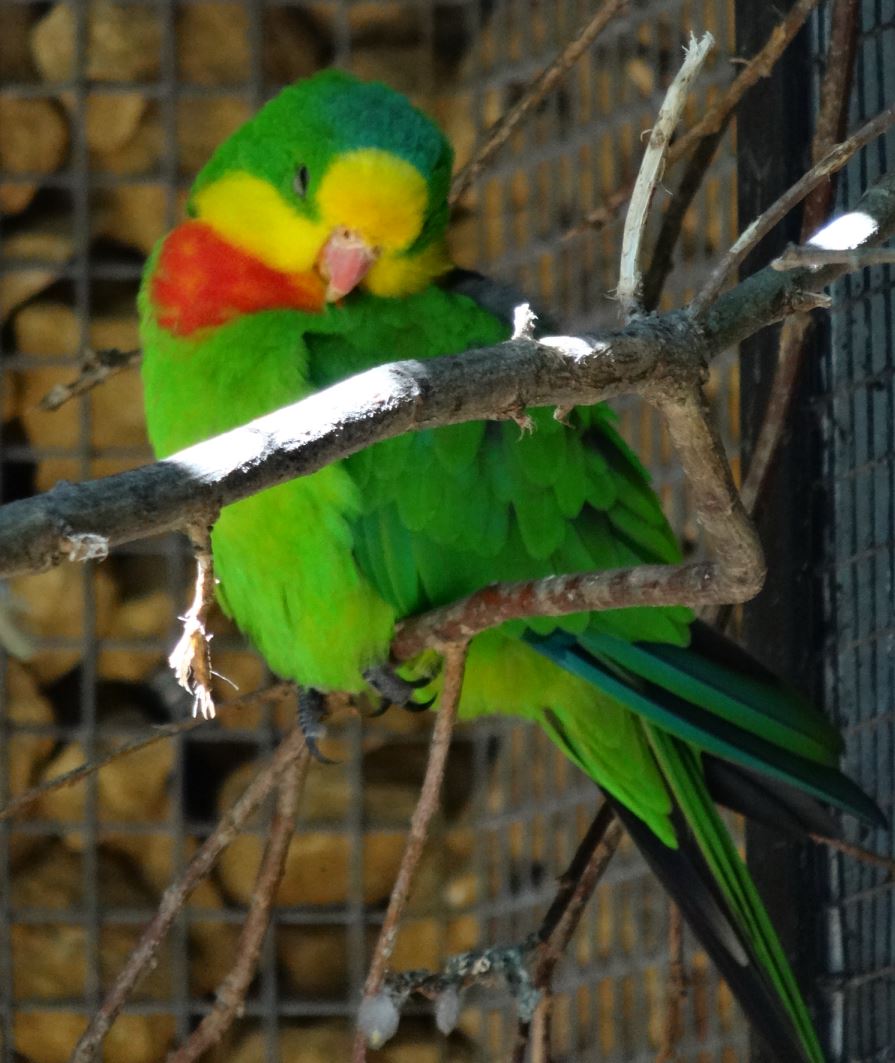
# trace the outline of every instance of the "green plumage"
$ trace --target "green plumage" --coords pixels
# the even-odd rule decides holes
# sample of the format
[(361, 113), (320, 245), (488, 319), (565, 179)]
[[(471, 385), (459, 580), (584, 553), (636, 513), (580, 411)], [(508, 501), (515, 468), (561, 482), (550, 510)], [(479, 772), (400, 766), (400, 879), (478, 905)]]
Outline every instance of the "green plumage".
[[(530, 433), (511, 422), (459, 425), (381, 443), (337, 465), (226, 508), (214, 530), (213, 543), (222, 603), (279, 674), (320, 689), (362, 690), (364, 669), (386, 660), (396, 620), (454, 600), (489, 583), (679, 559), (678, 548), (642, 467), (615, 431), (613, 414), (602, 407), (572, 411), (563, 423), (549, 410), (533, 410)], [(744, 677), (688, 651), (691, 614), (684, 608), (636, 608), (513, 623), (473, 640), (460, 710), (465, 716), (504, 711), (539, 723), (566, 754), (641, 823), (634, 832), (659, 866), (685, 846), (709, 881), (713, 952), (757, 1023), (763, 1008), (780, 1009), (780, 1022), (766, 1024), (779, 1049), (816, 1062), (822, 1057), (805, 1007), (755, 889), (711, 801), (703, 773), (703, 756), (713, 755), (869, 818), (875, 808), (836, 768), (840, 745), (833, 728), (799, 698), (766, 680)], [(154, 448), (162, 456), (235, 426), (383, 361), (431, 358), (497, 342), (509, 335), (506, 321), (464, 295), (436, 283), (398, 300), (378, 298), (359, 290), (318, 313), (265, 309), (185, 338), (160, 327), (151, 293), (152, 259), (141, 299), (147, 417)], [(410, 158), (430, 184), (430, 209), (416, 244), (438, 238), (445, 218), (444, 144), (434, 150), (430, 123), (391, 91), (327, 74), (300, 89), (317, 130), (322, 116), (343, 115), (333, 145), (305, 144), (301, 126), (284, 142), (295, 100), (284, 93), (213, 159), (200, 184), (240, 167), (285, 190), (297, 160), (313, 157), (316, 177), (331, 157), (362, 144)], [(743, 963), (750, 967), (752, 983), (737, 982)], [(267, 130), (276, 143), (265, 153)]]

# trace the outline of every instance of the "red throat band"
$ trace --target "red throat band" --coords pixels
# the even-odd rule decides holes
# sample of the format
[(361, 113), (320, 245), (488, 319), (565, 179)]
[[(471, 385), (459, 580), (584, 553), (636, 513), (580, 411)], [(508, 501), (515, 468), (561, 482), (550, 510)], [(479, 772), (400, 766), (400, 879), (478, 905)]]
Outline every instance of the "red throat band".
[(216, 233), (209, 224), (199, 221), (188, 221), (175, 229), (164, 241), (151, 283), (151, 297), (157, 311), (159, 324), (176, 335), (187, 336), (199, 329), (218, 326), (237, 316), (270, 309), (293, 309), (319, 313), (325, 305), (325, 285), (316, 273), (290, 274), (273, 269), (253, 256), (229, 243)]

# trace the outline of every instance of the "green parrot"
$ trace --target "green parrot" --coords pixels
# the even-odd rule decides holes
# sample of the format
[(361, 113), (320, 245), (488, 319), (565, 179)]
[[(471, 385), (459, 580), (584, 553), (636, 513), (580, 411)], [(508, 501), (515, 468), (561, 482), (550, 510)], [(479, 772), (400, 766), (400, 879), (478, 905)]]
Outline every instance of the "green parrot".
[[(227, 430), (380, 363), (453, 354), (508, 338), (513, 298), (483, 278), (452, 267), (445, 241), (453, 152), (438, 127), (389, 87), (328, 70), (287, 88), (219, 148), (193, 184), (186, 220), (160, 242), (147, 262), (140, 298), (146, 416), (150, 437), (159, 458)], [(531, 410), (534, 431), (522, 434), (513, 422), (471, 423), (420, 432), (382, 442), (344, 461), (224, 508), (211, 538), (221, 604), (280, 676), (295, 680), (306, 692), (300, 717), (313, 744), (317, 691), (376, 692), (413, 708), (437, 680), (438, 658), (430, 651), (398, 674), (388, 663), (396, 621), (457, 599), (492, 582), (680, 559), (679, 549), (641, 465), (617, 433), (613, 412), (600, 404), (555, 420), (552, 410)], [(718, 812), (714, 801), (796, 834), (839, 831), (828, 805), (877, 824), (883, 817), (872, 801), (837, 769), (841, 739), (822, 715), (681, 607), (625, 609), (508, 623), (471, 642), (460, 710), (464, 718), (498, 712), (534, 720), (578, 767), (597, 783), (713, 958), (751, 1019), (783, 1061), (823, 1059), (811, 1018), (756, 889)]]

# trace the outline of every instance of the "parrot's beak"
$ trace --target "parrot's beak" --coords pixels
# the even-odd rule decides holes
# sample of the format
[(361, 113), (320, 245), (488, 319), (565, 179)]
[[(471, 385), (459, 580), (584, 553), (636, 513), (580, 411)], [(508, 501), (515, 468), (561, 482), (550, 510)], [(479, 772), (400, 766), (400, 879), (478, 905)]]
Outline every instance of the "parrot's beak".
[(326, 284), (326, 302), (333, 302), (350, 293), (362, 280), (378, 257), (379, 252), (378, 248), (372, 248), (356, 233), (344, 227), (339, 227), (333, 231), (320, 253), (317, 262), (318, 271)]

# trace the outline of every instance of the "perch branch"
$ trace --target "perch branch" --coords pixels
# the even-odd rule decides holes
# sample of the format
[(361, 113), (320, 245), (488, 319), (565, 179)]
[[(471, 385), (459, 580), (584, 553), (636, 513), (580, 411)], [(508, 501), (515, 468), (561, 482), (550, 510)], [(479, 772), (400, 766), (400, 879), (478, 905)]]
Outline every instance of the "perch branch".
[[(412, 816), (406, 845), (364, 986), (362, 1006), (380, 993), (389, 959), (394, 948), (400, 924), (416, 871), (428, 834), (431, 821), (438, 808), (442, 782), (461, 695), (467, 648), (466, 643), (456, 643), (444, 649), (444, 676), (439, 708), (430, 744), (428, 761), (418, 801)], [(355, 1042), (353, 1057), (356, 1063), (364, 1063), (367, 1042), (377, 1049), (387, 1037), (378, 1038), (376, 1030), (359, 1029)]]
[[(675, 165), (703, 138), (715, 135), (725, 125), (745, 94), (758, 80), (769, 75), (779, 58), (804, 24), (820, 0), (799, 0), (770, 34), (765, 44), (745, 65), (719, 101), (713, 105), (698, 123), (678, 138), (669, 150), (667, 161), (669, 167)], [(565, 240), (587, 231), (603, 227), (613, 219), (631, 195), (632, 185), (628, 184), (608, 196), (605, 201), (565, 234)]]
[(681, 67), (669, 86), (648, 140), (631, 197), (623, 231), (619, 282), (617, 292), (622, 317), (629, 319), (642, 311), (642, 276), (639, 263), (642, 243), (649, 211), (655, 191), (662, 174), (672, 135), (678, 124), (693, 81), (697, 77), (714, 45), (714, 38), (707, 32), (698, 42), (692, 35)]
[(69, 1063), (89, 1063), (96, 1058), (105, 1035), (129, 997), (141, 975), (153, 961), (164, 938), (191, 893), (208, 874), (223, 849), (232, 842), (249, 818), (273, 790), (286, 768), (297, 759), (305, 747), (299, 731), (295, 728), (283, 739), (266, 767), (259, 772), (236, 803), (224, 814), (213, 832), (197, 851), (181, 876), (167, 888), (161, 899), (157, 913), (144, 929), (137, 944), (75, 1047)]
[(306, 745), (302, 745), (298, 755), (286, 765), (280, 777), (277, 800), (271, 819), (268, 839), (252, 893), (252, 899), (241, 932), (236, 952), (237, 958), (235, 965), (218, 988), (214, 1005), (182, 1047), (168, 1057), (168, 1063), (191, 1063), (219, 1042), (239, 1013), (256, 970), (263, 942), (269, 926), (276, 894), (284, 873), (287, 853), (295, 831), (295, 815), (310, 761), (310, 755)]
[(707, 281), (691, 304), (691, 312), (697, 317), (703, 314), (719, 293), (727, 278), (743, 261), (748, 254), (775, 225), (814, 188), (845, 165), (860, 149), (886, 131), (895, 121), (895, 103), (863, 126), (848, 139), (836, 145), (816, 164), (747, 227), (711, 273)]
[(453, 206), (478, 178), (482, 171), (522, 121), (562, 79), (600, 35), (608, 24), (627, 6), (628, 0), (607, 0), (579, 30), (553, 61), (526, 90), (518, 102), (488, 130), (484, 142), (473, 157), (453, 179), (448, 202)]
[[(586, 405), (627, 392), (653, 398), (658, 391), (690, 386), (702, 377), (705, 362), (765, 326), (818, 301), (814, 293), (845, 271), (843, 266), (831, 266), (817, 272), (761, 270), (718, 298), (698, 324), (682, 309), (632, 322), (623, 328), (584, 337), (561, 337), (538, 341), (522, 337), (455, 356), (382, 365), (155, 464), (100, 480), (58, 485), (49, 492), (0, 507), (0, 577), (41, 570), (82, 554), (85, 541), (108, 547), (204, 520), (224, 506), (261, 490), (314, 471), (374, 443), (410, 431), (473, 420), (496, 420), (514, 416), (521, 407)], [(881, 243), (895, 226), (895, 174), (883, 175), (855, 208), (873, 222), (865, 243)]]
[(590, 573), (546, 577), (536, 581), (491, 585), (466, 598), (408, 620), (399, 626), (392, 648), (398, 659), (410, 659), (427, 646), (467, 638), (507, 620), (536, 616), (549, 616), (639, 604), (704, 604), (747, 600), (759, 591), (765, 572), (760, 542), (738, 498), (722, 446), (711, 421), (708, 406), (700, 387), (696, 386), (656, 402), (664, 414), (684, 472), (693, 490), (695, 509), (716, 559), (675, 565), (648, 565)]

